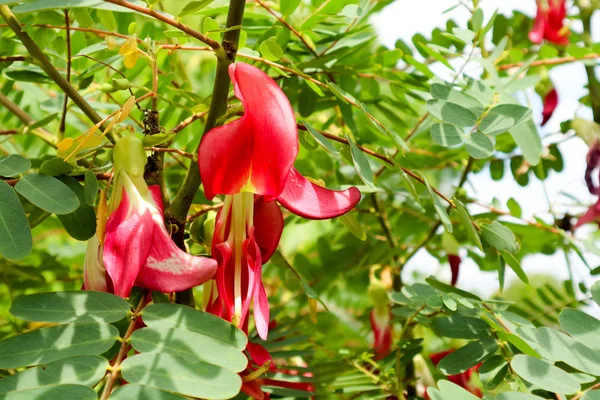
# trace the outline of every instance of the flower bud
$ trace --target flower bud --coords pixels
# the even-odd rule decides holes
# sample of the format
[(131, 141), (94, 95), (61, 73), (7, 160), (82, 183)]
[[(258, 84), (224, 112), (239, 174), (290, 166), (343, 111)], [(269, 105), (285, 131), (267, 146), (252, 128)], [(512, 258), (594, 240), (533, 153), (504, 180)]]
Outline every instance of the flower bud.
[(129, 137), (124, 137), (116, 142), (113, 152), (113, 158), (115, 174), (122, 170), (124, 170), (132, 178), (137, 178), (143, 176), (144, 170), (147, 160), (146, 154), (141, 140), (134, 136), (127, 136)]

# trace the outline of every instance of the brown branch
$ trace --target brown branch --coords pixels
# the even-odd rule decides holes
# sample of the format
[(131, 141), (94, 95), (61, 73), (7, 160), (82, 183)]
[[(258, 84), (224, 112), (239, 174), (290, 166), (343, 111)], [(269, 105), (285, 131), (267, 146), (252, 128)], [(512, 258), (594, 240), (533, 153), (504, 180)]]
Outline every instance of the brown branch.
[(286, 21), (281, 17), (277, 15), (274, 11), (260, 0), (254, 0), (254, 1), (272, 15), (283, 25), (295, 35), (315, 57), (319, 56), (315, 49), (309, 44), (299, 31), (298, 31)]
[[(71, 67), (72, 59), (71, 40), (69, 26), (70, 28), (69, 12), (66, 8), (64, 11), (66, 31), (67, 57), (67, 72), (66, 79), (70, 84), (71, 76)], [(69, 97), (65, 93), (64, 98), (61, 118), (59, 126), (59, 139), (65, 131), (66, 127), (66, 118), (68, 102)]]
[[(600, 54), (588, 54), (581, 57), (568, 56), (534, 61), (530, 65), (530, 67), (544, 66), (551, 65), (557, 65), (574, 62), (580, 61), (589, 60), (600, 58)], [(524, 62), (517, 63), (498, 65), (497, 70), (502, 71), (517, 67), (521, 67), (527, 63)]]
[(4, 57), (0, 57), (0, 62), (7, 62), (22, 61), (26, 60), (27, 57), (25, 56), (2, 56)]
[[(395, 164), (393, 160), (387, 156), (376, 152), (361, 145), (357, 144), (357, 147), (363, 152), (374, 157), (379, 159), (384, 162), (390, 165), (394, 166)], [(324, 131), (318, 131), (325, 137), (337, 142), (346, 145), (350, 145), (347, 139), (338, 136)], [(404, 167), (400, 167), (404, 172), (412, 178), (425, 185), (425, 180), (410, 170)], [(451, 208), (456, 208), (455, 204), (448, 198), (443, 194), (436, 189), (432, 187), (433, 192), (437, 194), (441, 198), (448, 203)], [(307, 128), (301, 124), (297, 124), (298, 129), (302, 130), (307, 131)]]
[(119, 351), (116, 357), (115, 361), (110, 369), (109, 379), (103, 391), (101, 399), (106, 400), (108, 399), (112, 391), (115, 382), (119, 374), (121, 363), (125, 357), (130, 348), (128, 341), (130, 337), (135, 330), (137, 319), (145, 304), (146, 297), (144, 294), (133, 314), (127, 330), (123, 337)]
[[(129, 40), (130, 36), (114, 32), (97, 29), (81, 27), (76, 27), (70, 26), (68, 29), (72, 31), (79, 31), (93, 33), (99, 36), (110, 36), (117, 37)], [(58, 29), (64, 30), (68, 28), (65, 26), (59, 26), (47, 24), (35, 24), (30, 26), (39, 28)], [(0, 27), (8, 27), (8, 24), (0, 24)], [(144, 42), (140, 39), (136, 38), (137, 41), (141, 43)], [(21, 26), (25, 26), (25, 24), (21, 24)]]
[(152, 17), (161, 21), (178, 29), (195, 38), (211, 47), (215, 52), (218, 58), (222, 58), (227, 56), (224, 50), (218, 42), (193, 29), (170, 17), (153, 9), (142, 7), (124, 0), (103, 0), (106, 2), (118, 5), (135, 11)]
[(6, 135), (17, 134), (18, 132), (19, 131), (15, 129), (11, 129), (13, 130), (0, 131), (0, 136), (2, 135)]
[(187, 221), (190, 222), (196, 219), (202, 215), (214, 210), (218, 210), (222, 208), (223, 207), (223, 203), (218, 203), (220, 204), (210, 205), (203, 205), (199, 211), (187, 217)]
[(195, 121), (201, 118), (207, 114), (207, 111), (206, 111), (194, 114), (180, 122), (177, 126), (172, 129), (171, 132), (176, 134), (191, 124)]
[[(112, 173), (104, 172), (99, 172), (94, 174), (98, 180), (108, 181), (112, 177)], [(18, 183), (20, 179), (6, 179), (0, 178), (2, 181), (10, 185), (10, 186), (14, 186)], [(77, 176), (71, 176), (74, 178), (79, 181), (84, 181), (85, 177), (84, 175), (79, 175)]]

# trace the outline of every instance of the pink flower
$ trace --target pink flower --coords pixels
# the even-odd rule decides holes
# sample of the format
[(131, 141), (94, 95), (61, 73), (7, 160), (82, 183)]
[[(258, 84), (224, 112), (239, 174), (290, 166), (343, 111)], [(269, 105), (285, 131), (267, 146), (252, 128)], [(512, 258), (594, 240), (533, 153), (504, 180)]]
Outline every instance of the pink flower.
[[(110, 215), (106, 227), (106, 236), (101, 258), (94, 263), (93, 242), (85, 280), (85, 289), (110, 291), (122, 297), (127, 297), (134, 285), (145, 288), (162, 292), (182, 291), (206, 282), (214, 275), (217, 265), (215, 261), (209, 258), (193, 256), (179, 249), (171, 239), (164, 223), (163, 214), (163, 206), (159, 186), (147, 186), (143, 178), (143, 174), (146, 158), (142, 142), (134, 137), (126, 137), (117, 142), (114, 149), (115, 182), (109, 208)], [(106, 272), (106, 281), (102, 282), (102, 266)]]
[(565, 46), (569, 44), (570, 29), (562, 24), (566, 16), (566, 0), (537, 0), (537, 11), (533, 27), (529, 34), (529, 39), (536, 44), (540, 44), (544, 39), (555, 44)]
[(226, 195), (223, 208), (218, 214), (212, 246), (213, 254), (219, 265), (216, 276), (218, 295), (208, 308), (238, 326), (246, 325), (250, 304), (254, 301), (254, 318), (259, 337), (266, 339), (268, 331), (269, 307), (262, 279), (262, 265), (267, 262), (277, 247), (283, 227), (282, 214), (275, 200), (293, 213), (311, 219), (324, 219), (339, 216), (353, 208), (360, 199), (360, 192), (355, 187), (342, 191), (329, 190), (312, 183), (292, 167), (298, 152), (298, 139), (296, 122), (293, 110), (286, 96), (272, 79), (257, 68), (244, 63), (236, 63), (229, 66), (229, 73), (234, 85), (235, 94), (242, 102), (245, 112), (241, 118), (211, 130), (202, 139), (199, 151), (199, 167), (206, 197), (210, 200), (217, 194)]

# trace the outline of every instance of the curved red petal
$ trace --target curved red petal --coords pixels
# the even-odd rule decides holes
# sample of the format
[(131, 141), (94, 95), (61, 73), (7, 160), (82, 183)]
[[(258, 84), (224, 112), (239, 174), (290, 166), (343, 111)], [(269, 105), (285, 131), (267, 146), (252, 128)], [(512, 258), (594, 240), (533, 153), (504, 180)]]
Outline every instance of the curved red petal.
[(600, 222), (600, 198), (594, 205), (590, 206), (586, 212), (578, 219), (574, 227), (574, 228), (578, 228), (583, 225), (592, 222)]
[(209, 280), (216, 273), (217, 262), (210, 258), (190, 255), (179, 248), (171, 239), (164, 225), (162, 214), (157, 211), (153, 211), (154, 230), (147, 259), (137, 279), (136, 284), (141, 287), (162, 292), (169, 292), (182, 291), (199, 285)]
[(130, 196), (140, 196), (136, 193), (129, 193), (123, 188), (123, 197), (117, 209), (109, 217), (106, 228), (106, 236), (103, 254), (103, 259), (106, 271), (113, 282), (115, 294), (122, 297), (128, 296), (141, 269), (146, 260), (150, 246), (154, 228), (152, 216), (148, 208), (140, 206), (133, 206)]
[(248, 342), (246, 349), (250, 356), (250, 361), (259, 366), (263, 366), (266, 362), (270, 362), (270, 370), (275, 370), (275, 365), (271, 356), (269, 352), (262, 346), (256, 343)]
[(253, 217), (255, 240), (260, 250), (261, 256), (261, 261), (263, 265), (267, 262), (275, 251), (279, 243), (284, 225), (283, 217), (280, 209), (278, 205), (275, 201), (266, 201), (262, 196), (254, 203), (254, 219)]
[(314, 184), (299, 173), (296, 169), (292, 167), (284, 190), (277, 199), (284, 207), (297, 215), (310, 219), (327, 219), (336, 217), (344, 214), (353, 208), (360, 201), (361, 197), (360, 191), (354, 187), (344, 190), (339, 191), (327, 189)]
[(292, 165), (298, 152), (297, 128), (294, 113), (289, 101), (273, 79), (257, 68), (244, 63), (236, 63), (229, 66), (229, 73), (233, 82), (236, 96), (242, 101), (245, 113), (240, 119), (209, 131), (203, 138), (199, 150), (199, 167), (206, 197), (211, 200), (216, 194), (234, 194), (244, 190), (274, 198), (280, 194), (284, 187), (288, 172)]
[(551, 117), (555, 110), (558, 104), (558, 95), (556, 89), (552, 88), (547, 94), (544, 99), (543, 106), (542, 115), (543, 118), (540, 126), (544, 126)]

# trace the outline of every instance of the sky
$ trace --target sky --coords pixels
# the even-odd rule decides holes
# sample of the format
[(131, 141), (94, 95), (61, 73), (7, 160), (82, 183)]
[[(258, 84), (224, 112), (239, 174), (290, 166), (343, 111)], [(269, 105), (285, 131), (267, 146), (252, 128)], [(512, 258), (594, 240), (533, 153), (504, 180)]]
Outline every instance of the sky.
[[(407, 43), (416, 32), (429, 36), (434, 27), (444, 27), (447, 19), (451, 18), (464, 28), (471, 14), (463, 7), (459, 7), (449, 13), (441, 14), (457, 2), (451, 0), (399, 0), (389, 6), (381, 13), (373, 17), (371, 21), (378, 31), (382, 43), (391, 48), (399, 37)], [(552, 173), (545, 182), (546, 190), (554, 211), (561, 216), (567, 208), (571, 214), (580, 214), (586, 208), (573, 206), (574, 201), (560, 194), (566, 192), (581, 200), (582, 204), (591, 204), (596, 200), (589, 194), (583, 178), (585, 169), (586, 144), (577, 137), (559, 144), (564, 160), (565, 168), (561, 174)], [(522, 187), (513, 181), (509, 171), (504, 172), (509, 178), (497, 182), (492, 180), (488, 172), (472, 175), (467, 188), (472, 196), (490, 204), (495, 197), (504, 206), (509, 197), (515, 198), (521, 206), (525, 218), (539, 217), (550, 222), (549, 207), (545, 197), (543, 184), (534, 177), (527, 187)], [(539, 132), (543, 136), (560, 131), (560, 122), (575, 116), (591, 119), (591, 110), (580, 106), (578, 99), (587, 92), (583, 86), (587, 83), (584, 67), (580, 63), (554, 67), (549, 73), (559, 95), (559, 104), (551, 119)], [(497, 272), (481, 272), (474, 262), (463, 257), (458, 286), (486, 295), (499, 289)], [(551, 274), (562, 280), (569, 278), (564, 254), (558, 253), (552, 256), (537, 255), (526, 257), (521, 264), (528, 274), (541, 272)], [(405, 277), (408, 281), (416, 270), (422, 275), (434, 274), (442, 279), (450, 280), (449, 266), (442, 266), (423, 249), (406, 266)], [(536, 9), (534, 0), (482, 0), (481, 7), (487, 21), (495, 10), (509, 16), (515, 9), (533, 17)], [(588, 269), (573, 253), (570, 258), (573, 266), (575, 279), (584, 281), (589, 285), (595, 281), (589, 274)], [(541, 119), (541, 99), (531, 90), (526, 95), (533, 108), (534, 117), (538, 125)], [(448, 80), (451, 71), (439, 64), (433, 68), (437, 75)], [(586, 258), (593, 269), (600, 264), (600, 257), (587, 253)], [(592, 26), (597, 28), (593, 39), (600, 38), (600, 16), (597, 12)], [(584, 238), (595, 229), (588, 226), (578, 229), (577, 238)], [(507, 285), (519, 279), (511, 271), (507, 271)], [(555, 135), (543, 140), (544, 144), (562, 139), (564, 136)], [(465, 71), (473, 73), (477, 67), (468, 65)], [(572, 30), (579, 30), (580, 26), (573, 23)]]

